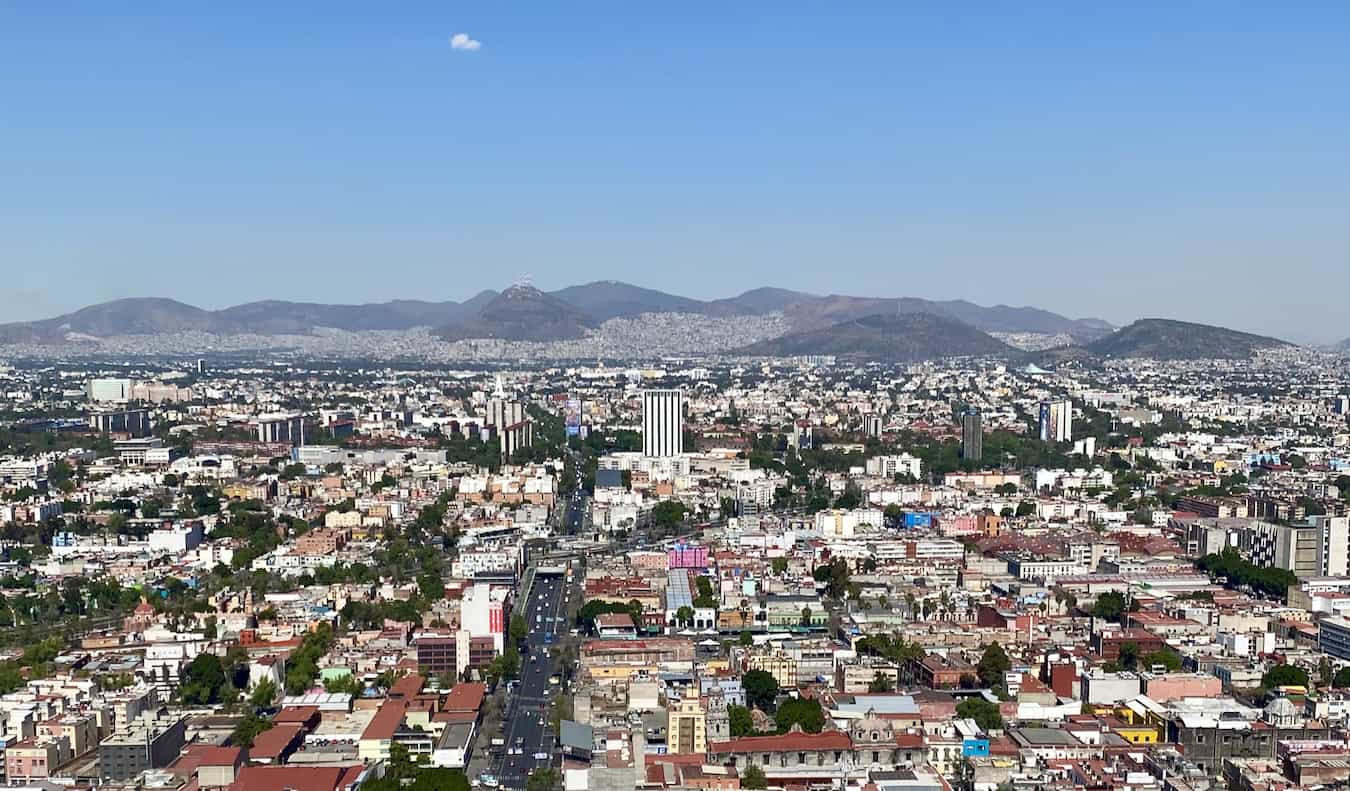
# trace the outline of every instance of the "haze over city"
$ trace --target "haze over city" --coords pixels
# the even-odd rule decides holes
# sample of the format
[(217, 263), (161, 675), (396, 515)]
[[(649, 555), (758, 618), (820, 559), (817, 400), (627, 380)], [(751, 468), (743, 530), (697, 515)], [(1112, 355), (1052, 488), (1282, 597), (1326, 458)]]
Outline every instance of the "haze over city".
[(7, 111), (0, 155), (0, 253), (6, 262), (0, 313), (6, 321), (42, 319), (116, 297), (166, 296), (211, 309), (266, 298), (349, 303), (402, 298), (464, 299), (528, 273), (545, 290), (597, 279), (618, 279), (706, 300), (769, 284), (809, 292), (921, 297), (1033, 306), (1122, 325), (1145, 315), (1211, 323), (1302, 342), (1336, 342), (1350, 333), (1324, 319), (1340, 308), (1337, 290), (1315, 287), (1346, 270), (1347, 132), (1345, 32), (1350, 13), (1342, 4), (1310, 4), (1298, 11), (1211, 3), (1094, 8), (1009, 4), (962, 11), (942, 4), (588, 6), (493, 7), (411, 2), (391, 12), (348, 3), (237, 4), (214, 7), (11, 4), (0, 10), (0, 90)]

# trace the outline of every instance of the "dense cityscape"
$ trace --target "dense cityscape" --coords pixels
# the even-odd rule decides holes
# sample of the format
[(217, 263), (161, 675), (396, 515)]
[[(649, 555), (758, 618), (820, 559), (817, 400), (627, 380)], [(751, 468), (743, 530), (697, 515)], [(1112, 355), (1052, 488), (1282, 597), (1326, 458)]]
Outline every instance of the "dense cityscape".
[(1328, 787), (1345, 781), (1350, 703), (1350, 368), (1342, 358), (1291, 348), (1263, 350), (1244, 360), (1157, 361), (1135, 358), (1048, 368), (996, 358), (950, 358), (898, 365), (816, 358), (691, 357), (574, 364), (380, 367), (278, 361), (44, 362), (19, 354), (0, 373), (0, 522), (4, 523), (0, 698), (6, 783), (32, 787), (298, 789), (593, 788), (1159, 789)]
[(1350, 328), (1345, 303), (1350, 204), (1350, 4), (804, 2), (650, 3), (313, 2), (102, 3), (0, 3), (0, 791), (1350, 791)]

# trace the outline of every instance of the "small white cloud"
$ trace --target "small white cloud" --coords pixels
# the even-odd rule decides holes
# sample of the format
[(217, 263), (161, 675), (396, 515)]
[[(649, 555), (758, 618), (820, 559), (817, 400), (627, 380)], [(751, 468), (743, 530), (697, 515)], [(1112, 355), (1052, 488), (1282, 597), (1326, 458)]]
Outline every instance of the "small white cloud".
[(450, 42), (452, 49), (467, 51), (478, 51), (481, 47), (481, 42), (472, 38), (467, 33), (456, 33), (451, 37)]

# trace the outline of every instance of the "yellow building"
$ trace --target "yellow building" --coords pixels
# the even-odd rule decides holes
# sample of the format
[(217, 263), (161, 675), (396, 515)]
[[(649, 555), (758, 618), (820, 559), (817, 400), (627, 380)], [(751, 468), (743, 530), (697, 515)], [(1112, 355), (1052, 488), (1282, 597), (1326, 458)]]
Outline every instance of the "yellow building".
[(706, 737), (706, 713), (697, 697), (676, 701), (669, 709), (667, 738), (668, 752), (676, 754), (703, 754), (707, 752)]
[(798, 665), (797, 661), (780, 650), (769, 654), (752, 654), (747, 659), (747, 670), (761, 670), (767, 672), (774, 677), (781, 689), (796, 689), (798, 682)]

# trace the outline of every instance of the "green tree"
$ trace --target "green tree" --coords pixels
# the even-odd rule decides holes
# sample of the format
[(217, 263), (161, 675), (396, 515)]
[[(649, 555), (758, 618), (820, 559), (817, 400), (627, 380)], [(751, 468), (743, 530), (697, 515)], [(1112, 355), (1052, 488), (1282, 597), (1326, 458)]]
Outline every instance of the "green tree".
[(1011, 670), (1011, 660), (997, 641), (987, 644), (977, 665), (977, 672), (981, 682), (987, 687), (1003, 689), (1005, 682), (1005, 674)]
[(219, 702), (221, 689), (227, 681), (220, 658), (210, 653), (201, 653), (189, 665), (183, 676), (180, 692), (183, 702), (187, 705), (206, 705)]
[(683, 504), (675, 500), (666, 500), (658, 503), (652, 508), (651, 518), (654, 525), (665, 530), (672, 530), (678, 528), (683, 522), (686, 510)]
[(895, 691), (895, 683), (891, 676), (877, 671), (868, 686), (868, 691), (872, 693), (889, 693)]
[(1168, 672), (1174, 672), (1181, 669), (1181, 658), (1173, 651), (1165, 649), (1161, 649), (1150, 653), (1144, 656), (1141, 661), (1141, 666), (1145, 669), (1150, 669), (1155, 666), (1164, 666)]
[(731, 736), (738, 738), (754, 734), (753, 718), (749, 708), (731, 703), (728, 707), (729, 730)]
[(1332, 686), (1338, 688), (1350, 688), (1350, 664), (1337, 670), (1331, 681)]
[(972, 719), (986, 733), (1001, 729), (1003, 724), (999, 706), (982, 698), (972, 697), (962, 700), (956, 707), (957, 717), (964, 719)]
[(1309, 686), (1309, 680), (1307, 672), (1303, 669), (1295, 666), (1282, 664), (1270, 668), (1262, 677), (1262, 686), (1269, 689), (1281, 686)]
[(785, 557), (774, 558), (771, 565), (772, 570), (775, 575), (782, 575), (788, 570), (788, 561)]
[(687, 605), (683, 605), (677, 609), (675, 616), (678, 624), (684, 626), (689, 626), (693, 622), (695, 614), (693, 608)]
[(1114, 622), (1123, 623), (1125, 614), (1137, 606), (1132, 602), (1128, 602), (1124, 593), (1111, 591), (1099, 595), (1094, 604), (1091, 613), (1095, 618)]
[(768, 672), (761, 670), (749, 670), (742, 678), (742, 685), (749, 705), (766, 712), (773, 711), (775, 701), (779, 693), (779, 685), (775, 678)]
[(818, 733), (822, 730), (824, 723), (824, 712), (818, 700), (802, 698), (788, 698), (779, 706), (775, 715), (775, 722), (779, 733), (785, 733), (794, 725), (798, 725), (805, 731), (812, 733)]
[(740, 774), (740, 787), (744, 789), (757, 790), (767, 788), (767, 779), (762, 769), (757, 764), (748, 764)]
[(250, 694), (249, 703), (257, 708), (270, 708), (275, 702), (277, 695), (277, 685), (270, 679), (265, 678), (255, 686)]
[(749, 646), (753, 644), (753, 634), (748, 630), (744, 630), (740, 633), (739, 642), (740, 646)]
[(527, 780), (526, 787), (526, 791), (552, 791), (559, 782), (559, 777), (557, 771), (551, 768), (532, 771)]
[(257, 736), (273, 727), (273, 721), (266, 718), (250, 715), (239, 722), (233, 731), (231, 737), (232, 744), (242, 747), (252, 747)]

